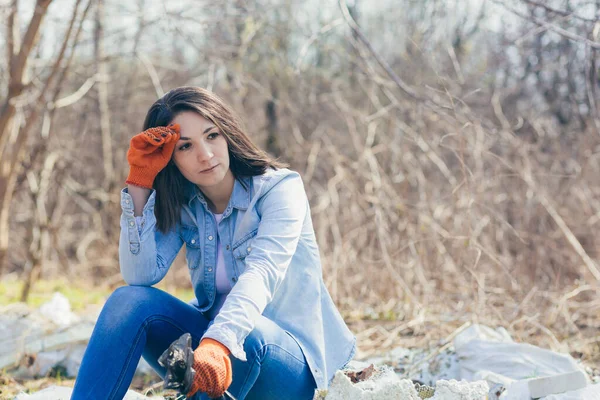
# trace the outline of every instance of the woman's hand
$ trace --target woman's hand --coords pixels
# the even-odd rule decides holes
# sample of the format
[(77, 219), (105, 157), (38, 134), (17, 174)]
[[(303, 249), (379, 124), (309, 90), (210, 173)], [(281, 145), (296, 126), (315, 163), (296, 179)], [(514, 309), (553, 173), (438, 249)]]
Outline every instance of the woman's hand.
[(195, 371), (194, 381), (187, 397), (193, 396), (196, 392), (200, 391), (207, 394), (212, 398), (218, 398), (223, 395), (232, 382), (232, 371), (231, 362), (229, 356), (230, 352), (228, 348), (217, 341), (209, 338), (204, 338), (194, 352), (194, 362), (193, 367)]
[(145, 188), (152, 189), (153, 182), (159, 172), (167, 165), (171, 158), (176, 144), (180, 137), (180, 128), (178, 124), (162, 127), (157, 127), (148, 129), (136, 135), (131, 139), (127, 157), (130, 167), (130, 171), (126, 183)]

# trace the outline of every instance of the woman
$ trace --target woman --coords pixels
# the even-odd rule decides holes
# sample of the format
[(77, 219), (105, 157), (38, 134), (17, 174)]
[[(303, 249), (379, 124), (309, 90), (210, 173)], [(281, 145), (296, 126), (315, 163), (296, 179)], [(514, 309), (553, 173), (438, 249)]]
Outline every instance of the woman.
[[(194, 351), (195, 379), (188, 396), (202, 399), (220, 397), (226, 390), (237, 399), (312, 399), (315, 388), (324, 389), (337, 370), (343, 367), (355, 354), (355, 338), (345, 324), (325, 288), (307, 197), (300, 176), (271, 158), (251, 142), (231, 109), (212, 93), (197, 87), (182, 87), (171, 91), (153, 104), (146, 117), (143, 132), (133, 137), (127, 155), (131, 170), (121, 195), (122, 216), (119, 253), (121, 273), (129, 286), (118, 288), (107, 301), (96, 324), (75, 383), (72, 399), (121, 399), (126, 393), (141, 355), (164, 378), (165, 370), (156, 362), (165, 349), (185, 332), (191, 333)], [(196, 299), (189, 305), (152, 286), (164, 277), (183, 244)]]

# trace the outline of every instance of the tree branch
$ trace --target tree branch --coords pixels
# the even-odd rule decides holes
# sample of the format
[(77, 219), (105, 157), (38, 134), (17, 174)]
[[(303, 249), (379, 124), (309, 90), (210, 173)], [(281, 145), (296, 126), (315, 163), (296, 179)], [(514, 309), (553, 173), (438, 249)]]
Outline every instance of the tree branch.
[(551, 30), (560, 35), (572, 40), (584, 43), (595, 49), (600, 49), (600, 42), (593, 41), (589, 39), (579, 35), (575, 34), (555, 25), (549, 23), (531, 15), (526, 15), (503, 3), (497, 0), (490, 0), (493, 2), (498, 5), (499, 5), (514, 14), (524, 19), (532, 22), (540, 26), (546, 27), (547, 29)]
[(345, 0), (339, 0), (339, 5), (344, 18), (350, 27), (357, 36), (369, 50), (380, 66), (381, 66), (400, 89), (414, 99), (422, 100), (420, 96), (398, 76), (395, 73), (391, 68), (377, 53), (354, 20), (349, 11)]
[(550, 12), (567, 17), (572, 17), (584, 21), (593, 23), (597, 20), (583, 17), (578, 15), (573, 12), (557, 9), (540, 2), (532, 0), (521, 0), (530, 5), (540, 7), (544, 9), (549, 12)]
[(7, 58), (8, 64), (9, 76), (12, 76), (13, 72), (13, 63), (15, 52), (19, 50), (19, 45), (17, 32), (18, 22), (17, 20), (18, 16), (18, 0), (12, 0), (11, 7), (9, 13), (7, 24)]
[(18, 75), (16, 77), (16, 82), (21, 82), (25, 68), (24, 68), (32, 48), (36, 41), (41, 24), (47, 12), (47, 8), (53, 0), (37, 0), (37, 2), (35, 10), (24, 37), (23, 42), (15, 62), (13, 72)]

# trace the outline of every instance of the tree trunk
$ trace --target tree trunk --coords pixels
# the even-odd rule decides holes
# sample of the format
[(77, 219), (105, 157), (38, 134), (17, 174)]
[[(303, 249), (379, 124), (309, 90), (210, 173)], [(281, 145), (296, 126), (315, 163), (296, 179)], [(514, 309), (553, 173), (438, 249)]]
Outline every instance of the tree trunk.
[[(9, 139), (12, 135), (13, 121), (16, 112), (15, 99), (22, 94), (26, 86), (25, 77), (26, 66), (33, 47), (37, 39), (39, 30), (52, 0), (37, 0), (35, 10), (23, 38), (21, 46), (16, 35), (18, 25), (17, 18), (18, 14), (17, 1), (13, 0), (7, 26), (8, 34), (7, 53), (9, 66), (9, 85), (7, 98), (0, 111), (0, 175), (0, 277), (4, 272), (8, 251), (9, 235), (8, 222), (10, 211), (10, 206), (16, 181), (17, 161), (25, 143), (24, 137), (17, 135), (17, 139), (14, 144), (9, 144)], [(19, 127), (13, 127), (18, 131)]]
[(95, 51), (97, 67), (97, 71), (99, 78), (97, 85), (98, 97), (98, 105), (102, 143), (102, 147), (104, 170), (104, 180), (103, 187), (108, 193), (111, 189), (111, 184), (114, 180), (112, 147), (110, 129), (110, 115), (108, 103), (108, 71), (104, 57), (103, 40), (104, 0), (97, 0), (96, 17), (95, 44)]

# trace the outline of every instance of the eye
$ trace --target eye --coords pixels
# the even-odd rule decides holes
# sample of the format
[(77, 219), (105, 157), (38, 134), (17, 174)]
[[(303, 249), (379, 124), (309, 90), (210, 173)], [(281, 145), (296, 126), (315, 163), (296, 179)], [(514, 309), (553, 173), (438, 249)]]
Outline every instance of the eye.
[(207, 136), (209, 140), (213, 140), (217, 138), (219, 136), (219, 132), (213, 132), (211, 133)]
[(185, 143), (179, 147), (178, 150), (182, 151), (188, 149), (190, 145), (190, 143)]

